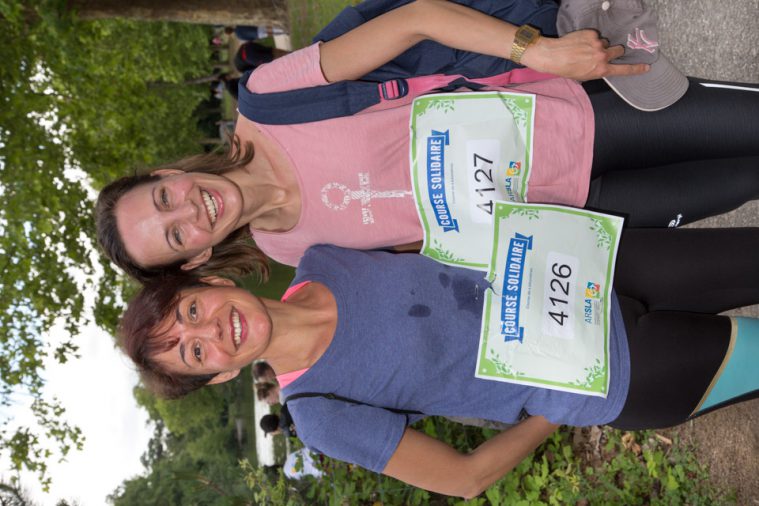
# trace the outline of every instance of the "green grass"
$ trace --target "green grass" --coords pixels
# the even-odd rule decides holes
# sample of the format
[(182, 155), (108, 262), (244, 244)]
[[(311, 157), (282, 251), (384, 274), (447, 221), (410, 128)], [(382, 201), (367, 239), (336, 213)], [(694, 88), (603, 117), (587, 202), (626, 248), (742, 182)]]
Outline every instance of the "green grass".
[(244, 430), (245, 436), (240, 458), (246, 458), (255, 465), (257, 465), (257, 458), (255, 438), (255, 418), (253, 397), (254, 393), (252, 388), (253, 382), (251, 367), (247, 367), (241, 370), (239, 377), (236, 381), (235, 401), (231, 404), (229, 420), (230, 430), (235, 431), (235, 418), (242, 418), (244, 421)]
[(235, 118), (237, 103), (235, 99), (229, 93), (225, 92), (222, 96), (221, 105), (221, 115), (222, 119), (227, 120), (231, 120)]
[[(287, 437), (281, 436), (275, 436), (273, 441), (275, 461), (279, 463), (284, 463), (288, 453), (292, 451)], [(271, 413), (279, 415), (282, 406), (276, 405), (271, 408)]]
[[(292, 487), (281, 478), (275, 482), (265, 478), (259, 470), (246, 469), (246, 481), (258, 503), (297, 506), (314, 504), (345, 505), (394, 505), (503, 506), (622, 505), (735, 505), (735, 495), (709, 484), (707, 468), (697, 461), (687, 447), (678, 444), (670, 445), (657, 439), (652, 431), (626, 433), (605, 427), (593, 457), (588, 458), (585, 445), (574, 443), (574, 429), (563, 427), (513, 470), (478, 497), (467, 501), (426, 492), (352, 465), (327, 458), (321, 467), (328, 477), (321, 480), (305, 479), (298, 488)], [(493, 431), (460, 426), (446, 420), (432, 417), (418, 423), (417, 428), (464, 451), (481, 444)]]
[(290, 25), (290, 36), (293, 49), (297, 49), (309, 45), (312, 37), (322, 28), (330, 22), (345, 6), (358, 4), (360, 2), (356, 0), (287, 0)]

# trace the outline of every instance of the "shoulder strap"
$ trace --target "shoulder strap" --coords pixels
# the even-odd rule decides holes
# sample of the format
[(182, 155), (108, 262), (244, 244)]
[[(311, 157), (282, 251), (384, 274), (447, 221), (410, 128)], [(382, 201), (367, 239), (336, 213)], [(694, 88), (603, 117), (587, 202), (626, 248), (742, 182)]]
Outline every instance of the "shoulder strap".
[(525, 68), (521, 68), (488, 77), (472, 79), (457, 75), (446, 75), (442, 74), (421, 76), (405, 79), (399, 78), (379, 83), (363, 81), (344, 81), (328, 85), (287, 91), (261, 94), (250, 92), (246, 86), (250, 71), (239, 79), (238, 110), (241, 115), (254, 122), (272, 125), (285, 125), (306, 123), (353, 115), (407, 104), (420, 95), (453, 91), (463, 87), (475, 91), (488, 86), (500, 86), (537, 81), (557, 77)]
[[(246, 86), (250, 72), (239, 78), (238, 109), (241, 115), (252, 121), (264, 124), (281, 125), (307, 123), (358, 114), (382, 103), (386, 106), (395, 106), (389, 102), (400, 100), (397, 106), (409, 102), (400, 99), (408, 98), (409, 100), (424, 93), (450, 91), (462, 87), (468, 87), (474, 91), (485, 86), (465, 79), (458, 75), (444, 75), (422, 76), (405, 79), (399, 78), (379, 83), (363, 81), (343, 81), (323, 86), (262, 94), (250, 92)], [(505, 77), (506, 83), (511, 80)]]
[(406, 414), (404, 415), (414, 414), (423, 415), (423, 413), (419, 411), (377, 406), (345, 397), (337, 395), (333, 393), (326, 393), (302, 392), (301, 393), (293, 394), (285, 398), (284, 402), (282, 403), (283, 409), (286, 407), (288, 402), (301, 398), (309, 398), (320, 397), (332, 400), (337, 400), (349, 403), (368, 406), (383, 409), (398, 414)]
[(255, 122), (274, 125), (297, 124), (353, 115), (378, 103), (381, 99), (381, 88), (384, 84), (361, 81), (342, 81), (328, 85), (271, 93), (253, 93), (248, 90), (246, 85), (251, 72), (249, 71), (240, 78), (238, 86), (238, 109), (241, 115)]

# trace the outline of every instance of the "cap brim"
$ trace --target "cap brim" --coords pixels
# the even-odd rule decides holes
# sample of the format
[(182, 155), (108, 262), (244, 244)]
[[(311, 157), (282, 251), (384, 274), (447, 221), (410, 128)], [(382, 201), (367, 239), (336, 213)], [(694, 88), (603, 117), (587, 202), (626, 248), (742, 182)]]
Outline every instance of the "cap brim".
[(647, 112), (661, 110), (673, 104), (686, 93), (689, 83), (687, 77), (677, 70), (661, 52), (657, 61), (651, 65), (650, 70), (644, 74), (629, 76), (617, 76), (604, 78), (608, 85), (625, 101), (634, 108)]

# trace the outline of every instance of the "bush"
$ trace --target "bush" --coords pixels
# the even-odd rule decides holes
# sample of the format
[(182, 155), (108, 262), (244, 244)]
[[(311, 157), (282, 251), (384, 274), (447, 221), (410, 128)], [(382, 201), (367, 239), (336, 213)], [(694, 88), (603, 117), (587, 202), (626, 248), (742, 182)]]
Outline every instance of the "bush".
[[(480, 496), (468, 501), (427, 492), (355, 466), (327, 458), (320, 464), (326, 476), (321, 481), (309, 477), (297, 483), (288, 482), (280, 472), (278, 476), (268, 477), (263, 471), (242, 463), (247, 483), (253, 492), (255, 503), (292, 506), (322, 504), (333, 506), (352, 505), (419, 505), (423, 504), (465, 506), (505, 505), (520, 506), (573, 504), (579, 506), (599, 504), (650, 505), (692, 505), (735, 504), (735, 497), (709, 484), (707, 471), (687, 449), (649, 431), (629, 433), (608, 428), (578, 429), (563, 427), (550, 437), (529, 457)], [(491, 430), (462, 426), (441, 418), (428, 418), (418, 423), (416, 428), (445, 441), (462, 451), (471, 450), (496, 433)]]

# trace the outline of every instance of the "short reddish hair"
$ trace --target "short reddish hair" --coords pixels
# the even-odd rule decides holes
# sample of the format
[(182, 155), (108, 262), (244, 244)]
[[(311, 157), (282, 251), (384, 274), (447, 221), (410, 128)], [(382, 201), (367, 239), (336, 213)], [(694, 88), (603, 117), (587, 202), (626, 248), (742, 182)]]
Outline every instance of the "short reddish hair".
[(166, 276), (150, 281), (132, 300), (122, 317), (118, 331), (119, 345), (124, 352), (135, 364), (145, 386), (159, 396), (164, 398), (173, 399), (181, 397), (208, 384), (217, 374), (196, 375), (180, 374), (166, 371), (161, 363), (155, 360), (155, 356), (176, 346), (178, 339), (169, 337), (159, 331), (159, 327), (172, 316), (180, 300), (181, 291), (191, 288), (207, 285), (194, 276), (186, 274)]

